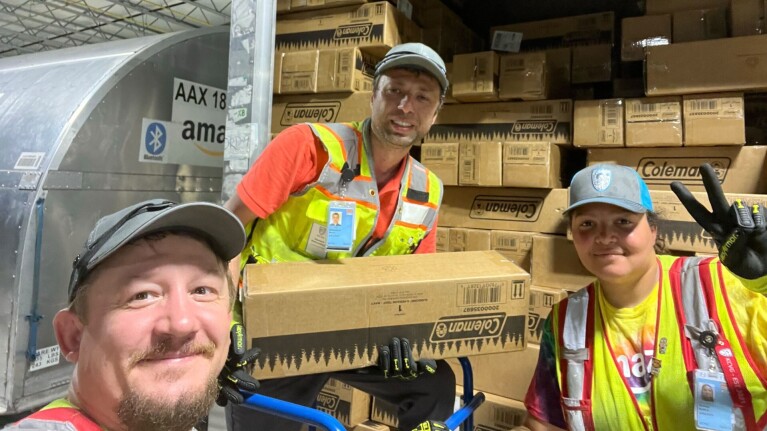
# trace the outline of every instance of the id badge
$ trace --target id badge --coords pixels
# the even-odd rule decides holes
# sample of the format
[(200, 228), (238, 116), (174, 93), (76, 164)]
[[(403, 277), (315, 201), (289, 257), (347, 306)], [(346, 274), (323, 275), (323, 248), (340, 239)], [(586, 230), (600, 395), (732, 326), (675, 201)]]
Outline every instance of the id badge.
[(694, 377), (694, 414), (696, 427), (698, 430), (717, 431), (733, 431), (734, 418), (732, 401), (729, 393), (723, 373), (699, 370), (695, 370)]
[(355, 215), (356, 207), (354, 202), (338, 201), (333, 201), (329, 203), (328, 212), (328, 219), (326, 247), (327, 251), (351, 251), (353, 246), (355, 232)]

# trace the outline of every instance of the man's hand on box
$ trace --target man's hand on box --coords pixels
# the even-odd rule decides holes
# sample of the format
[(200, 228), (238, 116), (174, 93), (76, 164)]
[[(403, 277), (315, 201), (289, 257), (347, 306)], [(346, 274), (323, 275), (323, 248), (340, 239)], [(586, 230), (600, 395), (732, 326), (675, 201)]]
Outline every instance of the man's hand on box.
[(671, 188), (688, 211), (700, 226), (704, 228), (713, 238), (717, 246), (721, 262), (733, 273), (745, 279), (753, 280), (767, 275), (767, 230), (765, 220), (765, 208), (758, 204), (748, 205), (739, 199), (735, 200), (732, 205), (728, 204), (716, 174), (710, 164), (703, 164), (699, 170), (712, 208), (711, 212), (699, 202), (681, 182), (671, 183)]
[(431, 359), (422, 359), (414, 362), (411, 345), (408, 339), (393, 337), (389, 346), (379, 346), (378, 366), (386, 378), (397, 378), (403, 380), (410, 380), (415, 378), (424, 373), (432, 374), (436, 373), (437, 366), (435, 361)]
[(416, 427), (410, 431), (449, 431), (449, 428), (442, 422), (429, 420), (423, 422)]
[(254, 360), (258, 355), (260, 350), (255, 347), (246, 350), (246, 346), (247, 338), (245, 334), (244, 326), (237, 322), (233, 322), (230, 328), (230, 344), (229, 351), (225, 365), (218, 377), (218, 381), (220, 390), (216, 403), (221, 406), (225, 406), (229, 402), (236, 404), (240, 404), (244, 402), (244, 397), (241, 392), (255, 393), (259, 386), (259, 381), (250, 375)]

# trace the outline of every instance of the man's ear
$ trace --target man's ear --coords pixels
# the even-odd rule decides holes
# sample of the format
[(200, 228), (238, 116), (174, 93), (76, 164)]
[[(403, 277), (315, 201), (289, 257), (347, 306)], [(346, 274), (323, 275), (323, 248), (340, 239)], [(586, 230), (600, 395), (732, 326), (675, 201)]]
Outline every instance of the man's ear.
[(61, 353), (68, 362), (75, 363), (78, 361), (81, 338), (83, 330), (83, 324), (80, 319), (75, 313), (68, 309), (63, 309), (58, 312), (53, 320), (53, 324), (56, 338), (61, 350)]

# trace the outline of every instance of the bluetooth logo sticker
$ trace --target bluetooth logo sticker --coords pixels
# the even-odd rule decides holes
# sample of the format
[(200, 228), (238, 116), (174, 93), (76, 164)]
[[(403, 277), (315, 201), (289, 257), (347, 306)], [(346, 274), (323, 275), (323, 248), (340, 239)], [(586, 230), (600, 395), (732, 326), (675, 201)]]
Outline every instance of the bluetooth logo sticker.
[(145, 141), (145, 148), (147, 152), (153, 155), (161, 154), (165, 149), (167, 138), (167, 134), (165, 126), (157, 121), (149, 125), (146, 130)]

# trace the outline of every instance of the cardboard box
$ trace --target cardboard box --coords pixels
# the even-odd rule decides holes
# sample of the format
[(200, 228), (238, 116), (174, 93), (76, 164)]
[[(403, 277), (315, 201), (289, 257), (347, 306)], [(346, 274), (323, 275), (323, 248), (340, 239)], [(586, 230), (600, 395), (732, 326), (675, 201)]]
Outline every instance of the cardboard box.
[[(535, 371), (540, 350), (539, 345), (529, 344), (525, 350), (513, 353), (493, 354), (473, 356), (469, 357), (472, 367), (474, 382), (474, 390), (492, 394), (519, 401), (523, 401)], [(461, 382), (463, 377), (462, 369), (457, 359), (447, 360), (456, 375), (456, 381)]]
[(339, 48), (335, 49), (319, 50), (316, 92), (321, 93), (346, 92), (373, 92), (373, 78), (375, 66), (380, 59), (356, 48)]
[(646, 92), (647, 96), (737, 91), (754, 91), (767, 89), (767, 61), (763, 61), (767, 53), (767, 35), (759, 35), (674, 44), (647, 48), (646, 53)]
[(460, 151), (459, 158), (459, 175), (458, 179), (459, 185), (502, 186), (502, 152), (503, 146), (501, 142), (459, 142)]
[(521, 268), (529, 272), (531, 267), (530, 263), (533, 237), (534, 233), (528, 232), (509, 231), (503, 230), (491, 230), (491, 249), (497, 251), (513, 262)]
[(661, 190), (668, 190), (672, 181), (682, 181), (691, 191), (705, 191), (699, 172), (699, 167), (704, 163), (710, 163), (716, 171), (725, 193), (744, 193), (761, 194), (767, 192), (766, 158), (767, 146), (726, 146), (698, 148), (694, 147), (674, 148), (667, 148), (660, 151), (651, 148), (617, 149), (589, 149), (588, 154), (588, 164), (608, 162), (629, 166), (635, 169), (645, 181), (650, 189)]
[(309, 95), (299, 95), (277, 96), (273, 97), (271, 132), (277, 133), (293, 125), (308, 122), (344, 122), (359, 121), (371, 115), (371, 104), (372, 92), (358, 92), (356, 93), (329, 93)]
[(398, 407), (377, 397), (373, 397), (371, 408), (371, 420), (396, 429), (398, 425)]
[(458, 185), (459, 149), (459, 144), (457, 143), (425, 143), (421, 145), (421, 163), (437, 175), (442, 181), (444, 185)]
[(353, 431), (393, 431), (390, 426), (375, 422), (371, 420), (369, 420), (359, 424), (353, 428)]
[(759, 35), (764, 33), (764, 25), (765, 9), (763, 0), (730, 0), (730, 15), (729, 13), (731, 35), (735, 37), (755, 35)]
[(568, 296), (568, 291), (562, 289), (531, 285), (530, 292), (530, 307), (528, 317), (528, 342), (533, 343), (540, 344), (545, 321), (554, 305)]
[(531, 278), (533, 284), (539, 286), (563, 289), (569, 291), (577, 291), (591, 283), (595, 278), (589, 271), (584, 268), (579, 259), (573, 244), (566, 236), (542, 235), (534, 235), (533, 240)]
[(449, 242), (449, 236), (450, 228), (438, 227), (436, 234), (436, 252), (448, 252)]
[(674, 12), (672, 16), (673, 26), (673, 39), (674, 43), (678, 43), (721, 38), (727, 37), (727, 25), (726, 8), (713, 8), (709, 9), (699, 9)]
[(343, 6), (353, 4), (364, 4), (368, 0), (290, 0), (290, 10), (293, 11), (315, 9), (319, 9)]
[(742, 145), (746, 143), (745, 128), (744, 101), (742, 92), (725, 94), (683, 95), (683, 112), (684, 146), (735, 145)]
[(669, 147), (682, 146), (683, 139), (681, 97), (665, 97), (663, 98), (642, 98), (625, 100), (625, 130), (626, 138), (625, 142), (627, 147)]
[(460, 104), (444, 106), (424, 142), (523, 141), (546, 141), (559, 144), (571, 144), (572, 110), (572, 100), (555, 100), (520, 102), (475, 103), (468, 106)]
[(503, 142), (502, 174), (502, 185), (508, 187), (541, 188), (562, 188), (561, 173), (561, 160), (562, 154), (558, 145), (547, 142)]
[(622, 22), (621, 60), (625, 62), (628, 61), (639, 61), (644, 60), (644, 47), (666, 45), (671, 44), (672, 38), (672, 28), (671, 15), (667, 14), (661, 15), (652, 15), (624, 18)]
[(478, 102), (498, 100), (499, 55), (493, 51), (486, 51), (477, 53), (459, 54), (453, 56), (452, 85), (452, 97), (463, 102)]
[(495, 251), (423, 254), (397, 256), (363, 257), (330, 261), (287, 262), (267, 265), (247, 265), (244, 278), (244, 318), (250, 345), (257, 345), (261, 351), (253, 372), (258, 379), (265, 379), (360, 368), (377, 364), (377, 346), (388, 343), (393, 334), (411, 340), (415, 359), (424, 356), (436, 359), (523, 349), (525, 344), (529, 275)]
[(678, 11), (707, 8), (715, 8), (719, 7), (726, 8), (730, 5), (730, 0), (645, 0), (645, 5), (646, 15), (651, 15), (672, 13)]
[(525, 22), (491, 27), (489, 40), (493, 40), (494, 31), (507, 31), (523, 33), (523, 39), (521, 43), (521, 50), (525, 51), (545, 49), (567, 46), (574, 46), (589, 43), (606, 43), (612, 45), (614, 40), (615, 17), (613, 12), (603, 12), (599, 13), (565, 17), (531, 22)]
[[(485, 393), (485, 401), (473, 412), (473, 431), (502, 430), (509, 430), (522, 424), (526, 416), (527, 412), (523, 402)], [(456, 390), (456, 394), (463, 394), (464, 390), (462, 386), (458, 386)]]
[(476, 251), (491, 250), (491, 230), (486, 230), (459, 228), (451, 228), (449, 232), (449, 243), (448, 248), (450, 252)]
[(572, 84), (595, 83), (609, 81), (613, 78), (612, 55), (612, 43), (604, 43), (593, 45), (581, 45), (572, 47), (572, 70), (571, 80)]
[(510, 230), (529, 232), (557, 233), (564, 234), (567, 228), (562, 213), (567, 206), (567, 189), (532, 189), (465, 187), (446, 187), (439, 215), (440, 225), (448, 227), (459, 227), (483, 229)]
[[(669, 190), (650, 190), (655, 212), (659, 214), (660, 218), (658, 231), (667, 248), (675, 253), (684, 252), (706, 254), (717, 254), (716, 246), (712, 238), (701, 226), (697, 224), (673, 192)], [(767, 206), (767, 195), (761, 194), (748, 194), (726, 193), (725, 197), (730, 204), (736, 199), (741, 199), (748, 204), (754, 204), (758, 203)], [(692, 192), (697, 200), (710, 210), (710, 205), (706, 192)]]
[(574, 116), (574, 146), (579, 147), (621, 147), (625, 146), (624, 131), (624, 99), (603, 99), (601, 100), (583, 100), (575, 101)]
[(421, 42), (421, 28), (408, 19), (389, 2), (379, 2), (328, 9), (314, 10), (284, 15), (276, 22), (275, 51), (286, 51), (348, 47), (365, 47), (374, 55), (381, 57), (393, 46), (407, 42)]
[(372, 396), (345, 383), (330, 378), (318, 395), (315, 404), (315, 408), (331, 415), (337, 419), (346, 427), (353, 427), (360, 423), (369, 419), (369, 415)]
[(317, 91), (317, 77), (319, 54), (319, 50), (309, 50), (284, 53), (282, 56), (280, 72), (280, 81), (279, 94), (314, 93)]
[(499, 100), (540, 100), (554, 98), (569, 97), (571, 74), (571, 48), (560, 48), (542, 51), (505, 54), (500, 56), (499, 71)]

